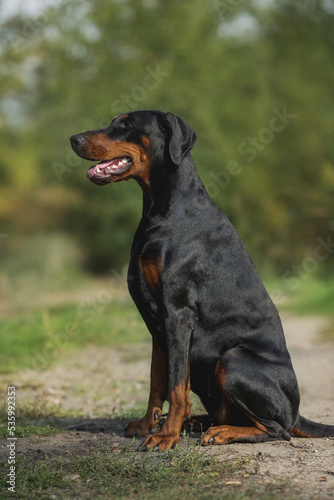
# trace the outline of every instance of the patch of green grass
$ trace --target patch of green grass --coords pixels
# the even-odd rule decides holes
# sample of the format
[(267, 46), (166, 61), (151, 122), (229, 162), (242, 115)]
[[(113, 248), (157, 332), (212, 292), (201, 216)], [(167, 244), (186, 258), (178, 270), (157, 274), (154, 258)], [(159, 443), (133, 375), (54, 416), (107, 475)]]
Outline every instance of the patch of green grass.
[(313, 280), (309, 282), (302, 284), (298, 292), (295, 297), (291, 297), (291, 302), (289, 305), (289, 309), (295, 313), (298, 314), (330, 315), (334, 316), (334, 282)]
[(203, 486), (207, 487), (208, 482), (212, 483), (243, 467), (244, 460), (234, 462), (218, 460), (214, 457), (206, 455), (197, 446), (191, 446), (186, 450), (176, 449), (158, 455), (141, 452), (132, 452), (128, 455), (123, 451), (118, 451), (105, 455), (101, 453), (97, 454), (93, 462), (85, 457), (76, 461), (75, 470), (80, 470), (83, 479), (91, 481), (92, 485), (96, 487), (101, 494), (112, 493), (115, 498), (125, 498), (135, 496), (142, 498), (165, 498), (167, 491), (169, 497), (178, 498), (182, 495), (191, 495), (195, 498), (200, 498), (204, 494)]
[(8, 469), (8, 464), (4, 463), (0, 465), (1, 476), (0, 483), (0, 487), (3, 495), (2, 498), (17, 498), (28, 499), (37, 496), (40, 498), (50, 498), (50, 492), (57, 488), (62, 488), (63, 485), (62, 478), (64, 474), (62, 468), (62, 464), (59, 460), (55, 469), (45, 462), (41, 461), (29, 464), (24, 457), (20, 457), (16, 460), (15, 469), (16, 474), (15, 477), (15, 493), (8, 491), (7, 477)]
[[(100, 294), (83, 303), (52, 306), (35, 311), (22, 312), (14, 317), (5, 318), (0, 321), (0, 327), (2, 334), (0, 338), (0, 373), (12, 373), (24, 368), (44, 369), (61, 357), (63, 353), (77, 347), (93, 343), (97, 345), (122, 347), (122, 345), (139, 343), (150, 338), (146, 327), (130, 298), (121, 301), (113, 300), (104, 304), (103, 293), (102, 289)], [(267, 281), (267, 287), (280, 311), (287, 311), (297, 314), (329, 315), (334, 316), (334, 282), (317, 280), (311, 277), (304, 281), (288, 282), (275, 278)], [(330, 334), (326, 333), (327, 338), (333, 338), (334, 332)]]
[(149, 338), (149, 334), (135, 307), (130, 300), (113, 301), (105, 305), (95, 302), (77, 305), (71, 304), (45, 308), (39, 311), (23, 313), (17, 316), (0, 320), (0, 327), (2, 334), (0, 338), (0, 373), (12, 373), (24, 368), (44, 369), (59, 358), (65, 351), (92, 343), (97, 345), (114, 346), (131, 343), (137, 343)]
[[(57, 434), (64, 431), (61, 429), (47, 425), (42, 426), (26, 425), (15, 425), (15, 437), (26, 437), (31, 435), (44, 436), (48, 436)], [(0, 437), (5, 438), (11, 437), (8, 434), (8, 430), (6, 426), (0, 425)]]
[(39, 395), (28, 402), (21, 402), (17, 410), (17, 419), (20, 424), (25, 425), (32, 423), (37, 423), (42, 425), (46, 425), (50, 419), (72, 417), (82, 417), (80, 411), (74, 412), (76, 411), (66, 409), (63, 407), (46, 400), (41, 396)]
[(186, 450), (176, 449), (162, 453), (149, 453), (129, 451), (127, 449), (99, 452), (94, 453), (90, 456), (76, 457), (71, 464), (59, 460), (49, 463), (42, 461), (31, 463), (20, 461), (17, 466), (17, 492), (21, 498), (30, 498), (36, 495), (42, 498), (49, 498), (50, 494), (56, 494), (65, 499), (75, 492), (80, 493), (80, 498), (125, 498), (134, 497), (163, 499), (167, 493), (169, 498), (178, 498), (182, 495), (191, 495), (191, 498), (202, 498), (209, 483), (214, 485), (217, 480), (225, 479), (227, 475), (241, 469), (245, 465), (245, 460), (237, 461), (229, 461), (219, 460), (200, 451), (198, 446), (192, 446)]
[(26, 235), (14, 231), (8, 239), (7, 245), (2, 247), (0, 266), (0, 292), (4, 293), (7, 297), (20, 302), (26, 298), (42, 295), (46, 293), (66, 290), (89, 283), (90, 277), (82, 272), (80, 265), (82, 261), (82, 253), (75, 240), (62, 233), (48, 233), (38, 232)]
[(304, 279), (296, 277), (287, 279), (271, 278), (265, 281), (267, 288), (279, 310), (291, 312), (295, 314), (306, 315), (321, 315), (334, 316), (334, 281), (322, 280), (314, 278), (308, 275), (303, 275)]
[[(19, 498), (32, 498), (37, 496), (43, 499), (52, 496), (63, 498), (127, 499), (132, 498), (163, 500), (167, 497), (171, 500), (176, 500), (180, 498), (222, 500), (277, 500), (283, 496), (288, 499), (295, 498), (289, 495), (289, 484), (282, 486), (264, 485), (262, 481), (255, 485), (242, 476), (250, 461), (261, 461), (261, 457), (248, 456), (238, 460), (224, 460), (223, 454), (215, 456), (197, 445), (189, 444), (186, 448), (176, 448), (167, 452), (149, 453), (134, 451), (126, 447), (121, 450), (107, 448), (85, 456), (53, 461), (41, 460), (30, 462), (22, 458), (17, 459), (16, 492)], [(3, 473), (0, 484), (5, 492), (6, 475), (6, 466), (4, 463), (0, 468)], [(225, 483), (232, 480), (239, 480), (234, 487)], [(5, 493), (4, 498), (11, 498)]]

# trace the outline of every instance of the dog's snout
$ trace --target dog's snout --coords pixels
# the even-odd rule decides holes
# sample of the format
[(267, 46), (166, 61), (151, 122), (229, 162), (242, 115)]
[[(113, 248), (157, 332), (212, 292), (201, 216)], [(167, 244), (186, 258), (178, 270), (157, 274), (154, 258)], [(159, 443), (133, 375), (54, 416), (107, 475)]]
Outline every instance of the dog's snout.
[(70, 141), (73, 148), (77, 148), (84, 144), (85, 140), (85, 136), (84, 138), (83, 134), (77, 134), (70, 137)]

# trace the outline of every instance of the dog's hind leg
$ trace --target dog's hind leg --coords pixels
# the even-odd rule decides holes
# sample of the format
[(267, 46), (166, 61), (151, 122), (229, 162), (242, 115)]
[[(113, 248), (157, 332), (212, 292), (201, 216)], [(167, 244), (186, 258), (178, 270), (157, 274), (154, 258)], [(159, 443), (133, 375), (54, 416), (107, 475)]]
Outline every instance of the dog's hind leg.
[[(216, 366), (216, 381), (221, 390), (223, 402), (221, 415), (218, 419), (222, 425), (209, 428), (202, 440), (203, 445), (216, 444), (224, 444), (234, 442), (259, 442), (277, 439), (290, 440), (289, 431), (293, 426), (298, 414), (299, 393), (297, 384), (293, 370), (288, 367), (286, 363), (274, 363), (241, 348), (235, 348), (225, 353)], [(243, 423), (243, 425), (233, 424), (233, 414), (241, 414), (248, 423)]]

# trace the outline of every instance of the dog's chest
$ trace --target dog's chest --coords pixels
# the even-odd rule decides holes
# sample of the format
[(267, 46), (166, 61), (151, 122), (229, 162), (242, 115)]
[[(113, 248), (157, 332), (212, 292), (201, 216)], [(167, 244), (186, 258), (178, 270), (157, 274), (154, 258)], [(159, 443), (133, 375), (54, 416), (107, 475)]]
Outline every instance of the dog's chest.
[(134, 300), (138, 298), (142, 298), (142, 296), (150, 296), (150, 299), (154, 299), (157, 295), (161, 282), (163, 267), (162, 257), (157, 252), (146, 252), (140, 255), (136, 254), (133, 254), (130, 261), (128, 273), (128, 284), (130, 293)]
[(163, 307), (161, 289), (161, 283), (162, 261), (160, 257), (151, 255), (145, 256), (132, 255), (128, 272), (128, 286), (130, 294), (147, 326), (151, 334), (159, 339), (163, 345), (164, 339), (164, 328), (161, 320)]

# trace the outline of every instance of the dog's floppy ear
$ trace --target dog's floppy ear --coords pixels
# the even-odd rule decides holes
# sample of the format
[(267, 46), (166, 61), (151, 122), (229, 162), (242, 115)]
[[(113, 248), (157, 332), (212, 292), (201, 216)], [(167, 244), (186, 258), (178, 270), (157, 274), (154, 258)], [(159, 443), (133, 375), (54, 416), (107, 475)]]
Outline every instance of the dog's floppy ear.
[(196, 133), (188, 123), (173, 114), (168, 112), (165, 116), (165, 119), (170, 130), (169, 154), (172, 161), (175, 165), (179, 165), (188, 152), (192, 149), (196, 141), (197, 137)]

